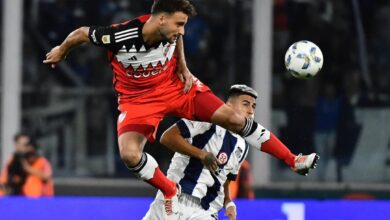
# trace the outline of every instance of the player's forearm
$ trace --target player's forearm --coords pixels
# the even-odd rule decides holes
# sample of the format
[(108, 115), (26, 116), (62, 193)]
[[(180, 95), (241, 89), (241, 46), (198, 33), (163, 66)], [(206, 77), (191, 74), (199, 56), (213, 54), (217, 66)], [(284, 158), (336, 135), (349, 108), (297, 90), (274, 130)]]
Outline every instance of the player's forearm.
[(60, 48), (63, 52), (65, 55), (73, 48), (78, 46), (82, 44), (90, 41), (88, 37), (89, 29), (89, 27), (82, 27), (80, 28), (79, 28), (70, 33), (62, 43), (60, 46)]
[(28, 173), (31, 175), (39, 177), (42, 181), (47, 181), (51, 178), (51, 174), (45, 172), (32, 168), (31, 168), (27, 170), (27, 174)]
[(224, 195), (225, 193), (224, 202), (224, 208), (226, 205), (227, 204), (232, 201), (231, 197), (230, 196), (230, 189), (229, 191), (230, 180), (226, 180), (226, 182), (224, 184)]
[(179, 65), (183, 65), (186, 66), (186, 62), (185, 58), (184, 49), (183, 36), (181, 36), (177, 39), (176, 43), (175, 54), (176, 59), (177, 57), (177, 61)]
[(161, 138), (160, 142), (164, 145), (166, 146), (173, 151), (193, 157), (202, 160), (205, 155), (206, 152), (205, 152), (200, 149), (195, 147), (190, 144), (181, 136), (180, 131), (177, 127), (178, 126), (173, 126), (166, 131), (165, 131)]

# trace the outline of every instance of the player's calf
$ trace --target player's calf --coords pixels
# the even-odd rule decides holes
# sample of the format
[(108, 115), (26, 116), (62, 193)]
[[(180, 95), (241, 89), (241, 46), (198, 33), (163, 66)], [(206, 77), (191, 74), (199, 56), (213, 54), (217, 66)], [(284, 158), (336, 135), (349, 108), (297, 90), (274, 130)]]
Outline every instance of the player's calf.
[(169, 198), (175, 195), (176, 191), (176, 183), (166, 177), (164, 173), (160, 170), (156, 161), (152, 156), (144, 152), (143, 152), (140, 160), (135, 167), (131, 167), (127, 166), (129, 170), (135, 174), (136, 176), (158, 189), (160, 189), (164, 196)]

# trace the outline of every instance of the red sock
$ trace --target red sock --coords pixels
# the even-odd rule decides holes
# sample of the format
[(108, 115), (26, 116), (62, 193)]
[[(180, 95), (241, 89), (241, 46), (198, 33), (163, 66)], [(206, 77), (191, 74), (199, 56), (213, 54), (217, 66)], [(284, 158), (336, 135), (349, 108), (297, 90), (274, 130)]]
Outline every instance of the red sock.
[(270, 135), (270, 139), (265, 142), (261, 145), (261, 151), (265, 152), (272, 155), (277, 158), (284, 161), (289, 166), (294, 168), (295, 165), (294, 160), (296, 155), (292, 154), (290, 150), (272, 133)]
[(163, 174), (159, 168), (160, 167), (157, 167), (152, 178), (148, 180), (144, 180), (148, 183), (157, 188), (161, 190), (165, 198), (172, 198), (176, 193), (176, 183), (173, 181), (169, 179)]

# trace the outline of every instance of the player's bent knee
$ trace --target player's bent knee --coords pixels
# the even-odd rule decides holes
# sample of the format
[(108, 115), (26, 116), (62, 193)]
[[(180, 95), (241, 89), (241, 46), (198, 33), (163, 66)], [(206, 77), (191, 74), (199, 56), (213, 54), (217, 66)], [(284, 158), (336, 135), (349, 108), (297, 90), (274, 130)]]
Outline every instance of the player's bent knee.
[(141, 159), (142, 155), (142, 152), (138, 150), (139, 151), (133, 150), (122, 150), (124, 149), (120, 150), (120, 155), (123, 162), (128, 166), (132, 167), (137, 165)]
[(245, 124), (245, 119), (238, 114), (234, 111), (232, 109), (232, 111), (228, 113), (230, 114), (226, 114), (225, 122), (225, 128), (232, 131), (236, 133), (240, 133), (241, 132), (243, 127)]
[(245, 118), (241, 116), (233, 110), (233, 109), (226, 105), (224, 105), (215, 112), (212, 117), (212, 121), (211, 122), (219, 125), (225, 128), (234, 132), (239, 133), (241, 132), (245, 124)]
[(228, 130), (231, 130), (237, 133), (241, 132), (243, 127), (245, 124), (245, 119), (239, 115), (235, 112), (233, 111), (230, 116), (229, 116), (227, 120), (228, 120), (228, 126), (231, 128)]
[(138, 133), (134, 132), (128, 132), (119, 136), (118, 140), (119, 146), (119, 150), (122, 161), (128, 166), (131, 167), (136, 166), (141, 159), (142, 155), (142, 151), (143, 147), (146, 142), (146, 138), (142, 135)]

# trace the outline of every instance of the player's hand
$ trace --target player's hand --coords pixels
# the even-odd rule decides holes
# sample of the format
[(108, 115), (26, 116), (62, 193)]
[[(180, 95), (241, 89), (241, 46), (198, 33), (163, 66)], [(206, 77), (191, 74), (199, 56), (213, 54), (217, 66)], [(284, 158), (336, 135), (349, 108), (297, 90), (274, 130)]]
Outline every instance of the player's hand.
[(26, 173), (30, 174), (34, 171), (32, 171), (33, 169), (31, 165), (27, 162), (28, 161), (24, 159), (20, 161), (22, 162), (21, 163), (23, 168)]
[(51, 64), (51, 67), (54, 68), (55, 68), (58, 63), (66, 58), (66, 52), (59, 46), (55, 46), (51, 51), (46, 54), (46, 59), (44, 60), (43, 61), (44, 64)]
[(229, 220), (236, 220), (236, 214), (237, 216), (236, 210), (236, 206), (230, 206), (226, 209), (225, 213), (226, 214), (224, 215), (229, 217)]
[(202, 156), (201, 155), (201, 160), (203, 164), (210, 172), (215, 173), (217, 171), (218, 167), (218, 163), (216, 158), (213, 154), (209, 152), (203, 151), (204, 152)]
[(184, 93), (188, 93), (190, 90), (192, 86), (193, 82), (193, 76), (191, 72), (189, 70), (186, 65), (182, 64), (177, 66), (177, 73), (179, 78), (184, 84)]

